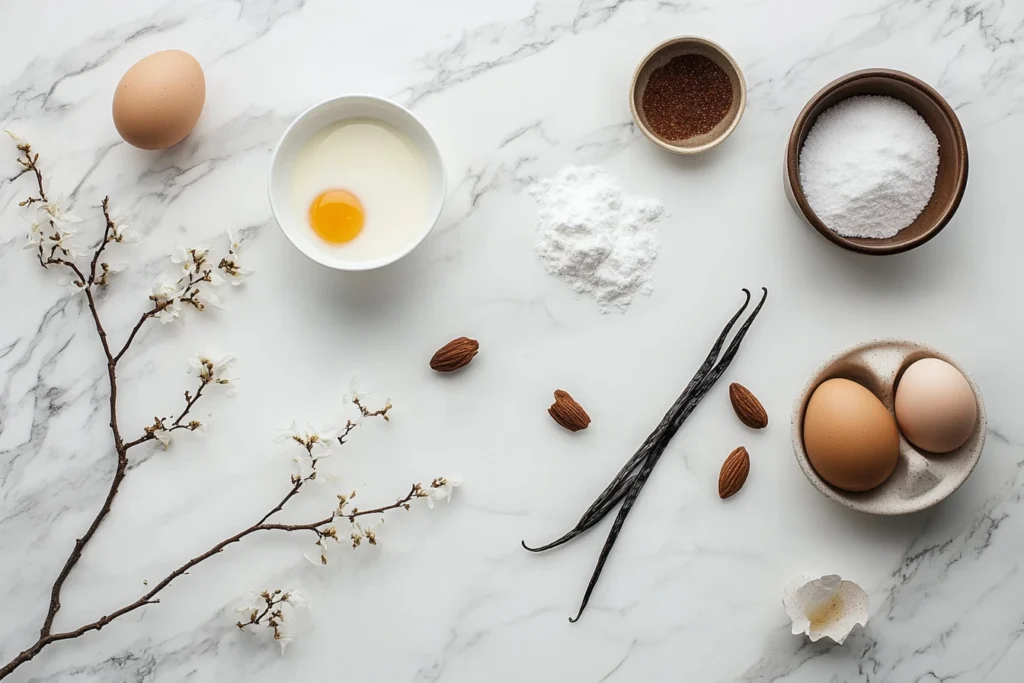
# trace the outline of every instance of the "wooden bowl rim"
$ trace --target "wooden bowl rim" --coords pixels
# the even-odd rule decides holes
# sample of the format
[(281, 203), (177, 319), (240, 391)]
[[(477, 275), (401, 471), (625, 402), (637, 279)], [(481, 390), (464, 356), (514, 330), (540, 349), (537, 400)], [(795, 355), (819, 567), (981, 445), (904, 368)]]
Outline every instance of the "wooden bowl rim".
[[(956, 113), (946, 100), (931, 86), (910, 74), (897, 70), (874, 68), (855, 71), (834, 80), (815, 93), (797, 116), (788, 140), (786, 159), (786, 170), (793, 197), (806, 219), (820, 234), (833, 243), (848, 250), (869, 255), (895, 254), (911, 250), (931, 240), (946, 226), (959, 207), (966, 189), (969, 164), (968, 152), (965, 135)], [(952, 129), (956, 145), (961, 153), (956, 157), (963, 160), (958, 169), (957, 188), (952, 201), (933, 226), (918, 236), (901, 242), (882, 245), (874, 245), (855, 242), (832, 231), (819, 219), (809, 205), (799, 180), (800, 133), (814, 121), (809, 121), (811, 111), (820, 101), (839, 88), (865, 78), (880, 78), (898, 81), (911, 86), (926, 96), (938, 106)]]

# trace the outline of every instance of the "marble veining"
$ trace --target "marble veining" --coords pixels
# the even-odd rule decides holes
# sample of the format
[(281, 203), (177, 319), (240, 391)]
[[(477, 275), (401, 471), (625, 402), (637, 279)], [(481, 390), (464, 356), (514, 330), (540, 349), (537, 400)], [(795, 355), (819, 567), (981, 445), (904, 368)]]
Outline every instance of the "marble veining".
[[(31, 141), (56, 193), (73, 201), (86, 242), (99, 236), (101, 198), (129, 211), (143, 241), (117, 253), (126, 268), (100, 302), (111, 336), (123, 340), (177, 244), (223, 244), (225, 230), (241, 235), (252, 278), (226, 294), (226, 310), (146, 329), (120, 371), (122, 419), (131, 434), (178, 406), (191, 353), (211, 349), (237, 356), (238, 394), (210, 396), (199, 411), (208, 433), (182, 436), (167, 451), (139, 447), (114, 507), (66, 585), (58, 627), (74, 627), (136, 598), (148, 584), (264, 513), (287, 484), (288, 451), (273, 440), (294, 418), (324, 425), (340, 422), (350, 380), (396, 403), (393, 423), (362, 428), (337, 457), (338, 474), (367, 504), (388, 501), (411, 482), (447, 473), (465, 481), (449, 508), (389, 519), (378, 547), (351, 552), (326, 574), (305, 562), (306, 538), (250, 538), (182, 577), (154, 604), (85, 637), (52, 646), (8, 679), (17, 683), (332, 680), (410, 682), (674, 680), (767, 683), (1012, 683), (1024, 665), (1024, 541), (1021, 319), (1015, 303), (1023, 206), (1017, 160), (1024, 151), (1024, 5), (1010, 0), (720, 0), (539, 0), (361, 3), (320, 0), (109, 0), (56, 4), (15, 0), (6, 4), (0, 30), (0, 124)], [(115, 466), (109, 442), (105, 369), (85, 303), (22, 249), (26, 224), (17, 203), (30, 188), (5, 137), (0, 143), (0, 658), (4, 663), (34, 640), (59, 566), (100, 505)], [(807, 484), (792, 455), (786, 417), (813, 367), (842, 347), (877, 336), (909, 338), (936, 346), (969, 370), (984, 393), (990, 429), (981, 463), (962, 489), (932, 511), (893, 520), (868, 517), (835, 506)], [(786, 203), (780, 173), (784, 143), (797, 112), (818, 88), (846, 72), (871, 66), (903, 69), (934, 85), (956, 107), (972, 155), (969, 187), (957, 216), (938, 239), (906, 255), (871, 259), (841, 252), (805, 228)], [(392, 268), (356, 277), (319, 269), (291, 248), (272, 221), (265, 188), (270, 151), (290, 120), (320, 99), (350, 91), (387, 95), (416, 111), (437, 138), (449, 172), (449, 196), (438, 228), (418, 250)], [(535, 208), (527, 188), (569, 163), (605, 165), (631, 191), (666, 203), (654, 292), (620, 316), (604, 316), (545, 273), (533, 254)], [(529, 556), (518, 541), (548, 537), (570, 526), (656, 423), (693, 372), (745, 286), (773, 293), (726, 378), (752, 388), (774, 420), (764, 434), (747, 432), (730, 413), (724, 390), (715, 389), (680, 431), (636, 505), (582, 621), (570, 625), (608, 525), (553, 553)], [(654, 44), (680, 34), (701, 34), (725, 46), (744, 69), (750, 99), (740, 126), (723, 146), (694, 160), (670, 157), (645, 141), (631, 121), (626, 93), (635, 65)], [(193, 52), (206, 71), (208, 98), (199, 126), (185, 142), (166, 152), (142, 153), (119, 140), (109, 115), (113, 87), (132, 62), (166, 47)], [(790, 635), (780, 595), (793, 575), (838, 573), (862, 584), (871, 596), (871, 621), (839, 647)], [(310, 627), (285, 653), (233, 627), (233, 607), (247, 589), (298, 587), (310, 598)], [(426, 366), (439, 344), (465, 333), (481, 340), (481, 354), (464, 373), (440, 380)], [(740, 443), (751, 452), (752, 472), (742, 492), (724, 504), (716, 496), (717, 466)], [(594, 418), (586, 432), (565, 434), (544, 413), (555, 388), (569, 389)]]

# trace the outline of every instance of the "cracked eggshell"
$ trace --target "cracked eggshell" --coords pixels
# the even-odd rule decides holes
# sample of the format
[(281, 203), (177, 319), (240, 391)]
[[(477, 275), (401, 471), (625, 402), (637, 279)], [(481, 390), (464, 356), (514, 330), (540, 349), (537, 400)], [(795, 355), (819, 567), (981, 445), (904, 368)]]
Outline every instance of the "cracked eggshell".
[(844, 580), (839, 575), (827, 575), (816, 579), (805, 576), (798, 577), (785, 586), (783, 600), (786, 611), (792, 622), (793, 635), (805, 634), (813, 643), (826, 636), (841, 645), (856, 625), (866, 626), (869, 615), (869, 599), (867, 593), (855, 582)]

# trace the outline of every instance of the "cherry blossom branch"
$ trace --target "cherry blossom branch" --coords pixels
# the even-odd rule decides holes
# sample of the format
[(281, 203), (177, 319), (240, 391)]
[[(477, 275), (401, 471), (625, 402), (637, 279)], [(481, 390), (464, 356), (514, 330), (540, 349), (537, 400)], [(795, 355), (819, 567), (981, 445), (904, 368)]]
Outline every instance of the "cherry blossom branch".
[(141, 444), (162, 438), (157, 435), (163, 432), (168, 433), (183, 429), (193, 431), (201, 427), (202, 423), (197, 420), (192, 420), (187, 423), (183, 421), (201, 397), (204, 389), (215, 380), (209, 379), (202, 379), (194, 395), (186, 389), (184, 394), (185, 406), (181, 413), (171, 423), (169, 427), (164, 425), (167, 418), (154, 417), (154, 423), (144, 429), (144, 434), (132, 441), (125, 443), (124, 447), (126, 451)]
[[(185, 273), (176, 281), (158, 281), (149, 298), (153, 306), (142, 314), (120, 348), (114, 354), (101, 318), (94, 293), (95, 287), (106, 286), (111, 267), (100, 259), (110, 242), (124, 242), (126, 228), (111, 215), (107, 196), (100, 203), (105, 223), (102, 241), (93, 249), (87, 276), (75, 261), (75, 250), (68, 240), (75, 233), (63, 224), (80, 220), (46, 195), (38, 158), (27, 143), (12, 135), (23, 158), (19, 158), (24, 173), (32, 171), (36, 177), (40, 196), (24, 200), (22, 207), (40, 203), (40, 216), (45, 228), (33, 222), (31, 236), (42, 267), (61, 266), (73, 275), (72, 285), (84, 295), (105, 357), (109, 390), (109, 423), (117, 466), (102, 505), (83, 536), (79, 537), (50, 590), (50, 602), (35, 642), (0, 668), (0, 681), (55, 642), (77, 638), (102, 627), (147, 605), (159, 604), (161, 592), (180, 576), (248, 536), (265, 531), (313, 531), (320, 551), (318, 564), (326, 564), (329, 541), (340, 542), (334, 522), (345, 519), (353, 527), (349, 537), (354, 548), (365, 538), (371, 545), (377, 543), (374, 529), (362, 526), (357, 519), (402, 508), (409, 511), (411, 502), (422, 497), (431, 508), (435, 499), (448, 500), (457, 482), (435, 478), (427, 488), (415, 483), (406, 495), (392, 503), (364, 511), (348, 505), (357, 492), (338, 496), (338, 506), (329, 516), (310, 522), (293, 524), (270, 521), (311, 481), (321, 481), (316, 464), (328, 455), (333, 442), (343, 443), (359, 422), (350, 420), (337, 432), (298, 431), (295, 427), (286, 437), (303, 446), (303, 456), (294, 459), (299, 471), (291, 475), (291, 486), (282, 499), (257, 521), (179, 566), (137, 599), (77, 628), (55, 632), (53, 623), (61, 607), (61, 592), (84, 550), (108, 514), (128, 470), (128, 450), (155, 439), (167, 446), (170, 432), (180, 429), (194, 430), (202, 425), (198, 420), (186, 420), (208, 385), (229, 383), (224, 374), (231, 359), (216, 361), (200, 356), (195, 366), (200, 382), (194, 394), (184, 391), (185, 407), (175, 419), (155, 417), (142, 436), (125, 442), (118, 422), (117, 367), (147, 321), (154, 318), (166, 322), (178, 316), (180, 304), (188, 304), (202, 312), (207, 303), (216, 303), (215, 297), (199, 290), (202, 284), (216, 285), (222, 279), (219, 270), (236, 283), (251, 271), (238, 264), (237, 244), (232, 237), (227, 255), (213, 268), (205, 248), (182, 250), (176, 259)], [(249, 617), (254, 625), (269, 617), (276, 638), (284, 646), (289, 639), (280, 629), (284, 613), (272, 609), (287, 601), (279, 590), (266, 597), (266, 609)], [(376, 417), (389, 420), (390, 401), (377, 411), (366, 408), (357, 396), (352, 400), (362, 419)]]
[[(317, 527), (332, 523), (334, 515), (318, 521), (304, 524), (275, 524), (259, 522), (229, 537), (213, 546), (205, 552), (193, 558), (173, 571), (138, 599), (102, 617), (71, 632), (52, 634), (52, 640), (62, 640), (68, 637), (76, 637), (92, 630), (98, 630), (115, 619), (130, 613), (146, 605), (160, 603), (156, 597), (176, 579), (185, 574), (192, 568), (218, 554), (229, 546), (242, 540), (248, 536), (263, 531), (288, 531), (317, 530)], [(365, 515), (378, 514), (404, 506), (416, 496), (410, 493), (406, 498), (392, 504), (371, 510), (355, 512), (345, 516), (351, 519)], [(278, 511), (283, 508), (293, 494), (289, 492), (285, 499), (274, 508)], [(421, 486), (417, 485), (412, 488), (422, 490)], [(0, 669), (0, 679), (4, 672)]]
[[(231, 546), (261, 531), (312, 531), (319, 549), (317, 564), (326, 564), (329, 543), (341, 544), (335, 522), (346, 519), (351, 526), (349, 538), (354, 549), (363, 541), (378, 543), (375, 530), (356, 521), (361, 517), (378, 516), (399, 508), (409, 510), (414, 499), (424, 499), (431, 508), (434, 500), (449, 500), (458, 482), (436, 477), (427, 487), (414, 483), (409, 493), (390, 504), (367, 510), (348, 506), (356, 494), (339, 495), (337, 508), (328, 516), (301, 524), (269, 521), (289, 504), (309, 481), (323, 481), (316, 464), (330, 455), (331, 443), (343, 443), (362, 418), (389, 419), (390, 400), (380, 410), (369, 410), (356, 395), (352, 401), (359, 413), (359, 421), (350, 420), (336, 432), (298, 431), (295, 427), (286, 437), (302, 445), (303, 456), (293, 459), (298, 469), (285, 496), (255, 522), (181, 565), (135, 600), (74, 629), (54, 631), (62, 589), (103, 520), (108, 516), (128, 470), (128, 451), (152, 439), (168, 445), (171, 432), (181, 429), (194, 431), (203, 425), (197, 420), (189, 418), (208, 385), (229, 383), (225, 375), (230, 358), (215, 360), (200, 355), (195, 365), (200, 382), (195, 392), (184, 391), (184, 408), (175, 419), (156, 417), (138, 438), (125, 441), (118, 420), (118, 365), (148, 320), (159, 319), (163, 324), (178, 316), (182, 303), (202, 311), (208, 303), (216, 304), (216, 298), (200, 287), (222, 283), (222, 274), (236, 285), (251, 271), (239, 264), (238, 245), (231, 237), (227, 253), (214, 268), (206, 248), (182, 250), (174, 260), (181, 265), (184, 274), (176, 281), (158, 281), (150, 297), (153, 306), (142, 312), (121, 347), (115, 353), (101, 321), (94, 290), (107, 285), (112, 268), (101, 259), (108, 245), (125, 242), (127, 225), (111, 215), (109, 198), (102, 199), (103, 233), (88, 262), (87, 274), (76, 262), (77, 253), (70, 241), (75, 231), (65, 225), (81, 220), (45, 194), (42, 171), (29, 143), (13, 135), (24, 173), (34, 172), (40, 197), (29, 197), (21, 206), (39, 205), (39, 220), (33, 222), (30, 236), (42, 267), (59, 266), (71, 272), (73, 289), (84, 294), (105, 361), (110, 395), (110, 425), (117, 465), (104, 502), (62, 566), (50, 590), (50, 600), (36, 641), (0, 668), (0, 681), (27, 663), (52, 643), (77, 638), (107, 625), (145, 605), (159, 604), (160, 594), (180, 576)], [(295, 607), (297, 593), (278, 591), (264, 593), (264, 608), (250, 614), (250, 625), (259, 625), (265, 619), (284, 648), (290, 638), (282, 631), (284, 620), (283, 602)]]
[[(153, 307), (142, 314), (131, 330), (124, 344), (114, 356), (115, 362), (119, 361), (127, 351), (147, 321), (154, 318), (169, 307), (175, 302), (171, 299), (160, 300), (154, 299), (155, 295), (150, 297), (153, 302)], [(202, 281), (198, 274), (189, 275), (188, 280), (185, 286), (185, 291), (190, 291), (198, 284)], [(181, 300), (191, 303), (195, 302), (195, 297), (189, 297)]]
[[(116, 459), (115, 471), (101, 507), (82, 536), (77, 538), (71, 552), (65, 561), (51, 588), (50, 599), (36, 642), (0, 669), (0, 679), (31, 659), (50, 643), (80, 635), (88, 630), (99, 629), (110, 620), (106, 617), (75, 631), (53, 634), (54, 620), (61, 607), (61, 594), (65, 583), (82, 556), (82, 552), (111, 510), (112, 505), (127, 472), (127, 446), (122, 437), (118, 422), (116, 365), (131, 345), (142, 323), (149, 318), (145, 315), (117, 355), (113, 355), (94, 295), (94, 287), (106, 283), (107, 267), (104, 263), (102, 279), (96, 277), (101, 255), (116, 233), (116, 227), (109, 211), (109, 197), (101, 201), (105, 224), (103, 238), (93, 252), (88, 278), (74, 260), (74, 254), (66, 240), (72, 233), (59, 227), (61, 221), (78, 222), (63, 206), (50, 202), (44, 188), (43, 174), (38, 164), (39, 156), (28, 143), (11, 134), (22, 157), (17, 158), (24, 172), (32, 171), (36, 179), (40, 197), (31, 196), (21, 202), (20, 206), (30, 206), (38, 202), (42, 205), (40, 214), (48, 228), (43, 229), (33, 222), (33, 236), (39, 239), (37, 252), (40, 263), (45, 269), (54, 264), (68, 269), (74, 277), (73, 284), (84, 292), (89, 310), (105, 357), (109, 391), (109, 422)], [(188, 400), (182, 418), (200, 397), (198, 391), (195, 400)], [(198, 309), (195, 291), (190, 296)], [(48, 256), (44, 256), (47, 243), (51, 243)], [(195, 284), (190, 278), (189, 289)]]
[(16, 147), (24, 156), (17, 159), (22, 168), (20, 172), (10, 179), (11, 183), (16, 180), (26, 173), (30, 172), (34, 173), (39, 193), (39, 197), (29, 197), (19, 203), (19, 206), (25, 207), (37, 202), (48, 202), (44, 187), (43, 178), (41, 171), (37, 164), (39, 157), (38, 153), (33, 154), (28, 143), (9, 131), (6, 131), (10, 137), (14, 140)]
[[(420, 484), (414, 484), (406, 495), (393, 503), (366, 510), (352, 509), (345, 512), (345, 507), (352, 496), (339, 496), (339, 508), (330, 515), (314, 522), (292, 524), (274, 523), (266, 521), (283, 509), (305, 484), (316, 478), (311, 474), (294, 483), (283, 499), (254, 524), (225, 539), (175, 569), (139, 598), (91, 622), (69, 631), (41, 633), (37, 641), (0, 670), (0, 680), (37, 655), (46, 647), (55, 642), (76, 638), (92, 631), (97, 631), (113, 621), (147, 605), (160, 604), (157, 596), (175, 580), (196, 566), (220, 553), (229, 546), (253, 534), (265, 531), (283, 531), (287, 532), (312, 531), (317, 535), (319, 544), (324, 538), (331, 538), (337, 541), (336, 531), (331, 524), (340, 517), (354, 523), (357, 518), (373, 515), (382, 515), (389, 511), (400, 509), (410, 510), (411, 502), (419, 498), (430, 499), (432, 495), (441, 496), (445, 493), (432, 493), (450, 485), (449, 481), (439, 478), (434, 480), (428, 490)], [(371, 544), (377, 543), (372, 529), (364, 534)], [(312, 443), (307, 448), (307, 453), (312, 454)], [(358, 542), (353, 536), (353, 544), (358, 546)]]
[[(339, 518), (346, 519), (353, 523), (357, 517), (372, 515), (380, 515), (392, 510), (402, 509), (409, 510), (411, 502), (416, 499), (426, 497), (422, 484), (413, 484), (408, 494), (393, 503), (376, 508), (365, 510), (354, 509), (347, 513), (335, 513), (318, 521), (302, 524), (284, 524), (260, 522), (254, 530), (277, 530), (293, 532), (298, 531), (313, 531), (322, 536), (323, 531), (319, 528), (330, 524)], [(279, 511), (293, 494), (290, 493), (280, 507), (266, 516), (264, 520), (270, 517), (275, 512)]]
[(90, 286), (96, 282), (96, 271), (100, 257), (108, 244), (109, 244), (111, 235), (114, 230), (115, 226), (109, 211), (109, 196), (105, 196), (101, 203), (102, 212), (105, 220), (105, 224), (104, 233), (100, 243), (95, 250), (90, 265), (90, 271), (89, 278), (86, 284)]
[(272, 592), (266, 591), (261, 594), (261, 598), (265, 601), (265, 607), (262, 612), (255, 610), (251, 612), (249, 621), (244, 623), (240, 621), (235, 624), (240, 630), (251, 625), (259, 625), (266, 616), (277, 606), (288, 602), (290, 598), (289, 593), (283, 593), (280, 588)]

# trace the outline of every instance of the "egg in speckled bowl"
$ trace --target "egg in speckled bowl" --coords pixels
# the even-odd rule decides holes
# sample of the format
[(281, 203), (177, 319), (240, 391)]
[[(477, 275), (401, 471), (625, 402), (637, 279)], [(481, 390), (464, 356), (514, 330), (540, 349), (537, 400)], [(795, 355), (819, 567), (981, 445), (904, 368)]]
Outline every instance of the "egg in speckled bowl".
[[(901, 515), (927, 509), (953, 494), (966, 480), (979, 461), (985, 442), (987, 419), (980, 389), (967, 372), (953, 359), (929, 345), (905, 340), (883, 339), (860, 343), (835, 354), (814, 371), (794, 407), (791, 422), (791, 436), (797, 463), (811, 484), (829, 499), (851, 509), (878, 515)], [(919, 419), (943, 422), (942, 411), (953, 409), (968, 413), (959, 424), (960, 433), (949, 438), (961, 439), (970, 415), (969, 432), (959, 445), (944, 453), (929, 451), (914, 444), (900, 428), (897, 405), (901, 382), (919, 361), (940, 361), (957, 375), (947, 372), (933, 380), (954, 388), (929, 404), (920, 404)], [(835, 406), (829, 416), (814, 415), (815, 396), (819, 389), (833, 390), (838, 386), (857, 398), (857, 405)], [(845, 432), (834, 424), (842, 420), (862, 421), (857, 430)], [(825, 434), (809, 434), (808, 429), (825, 429)], [(831, 402), (849, 400), (843, 397), (827, 397)], [(847, 458), (836, 462), (827, 462), (830, 457)]]

